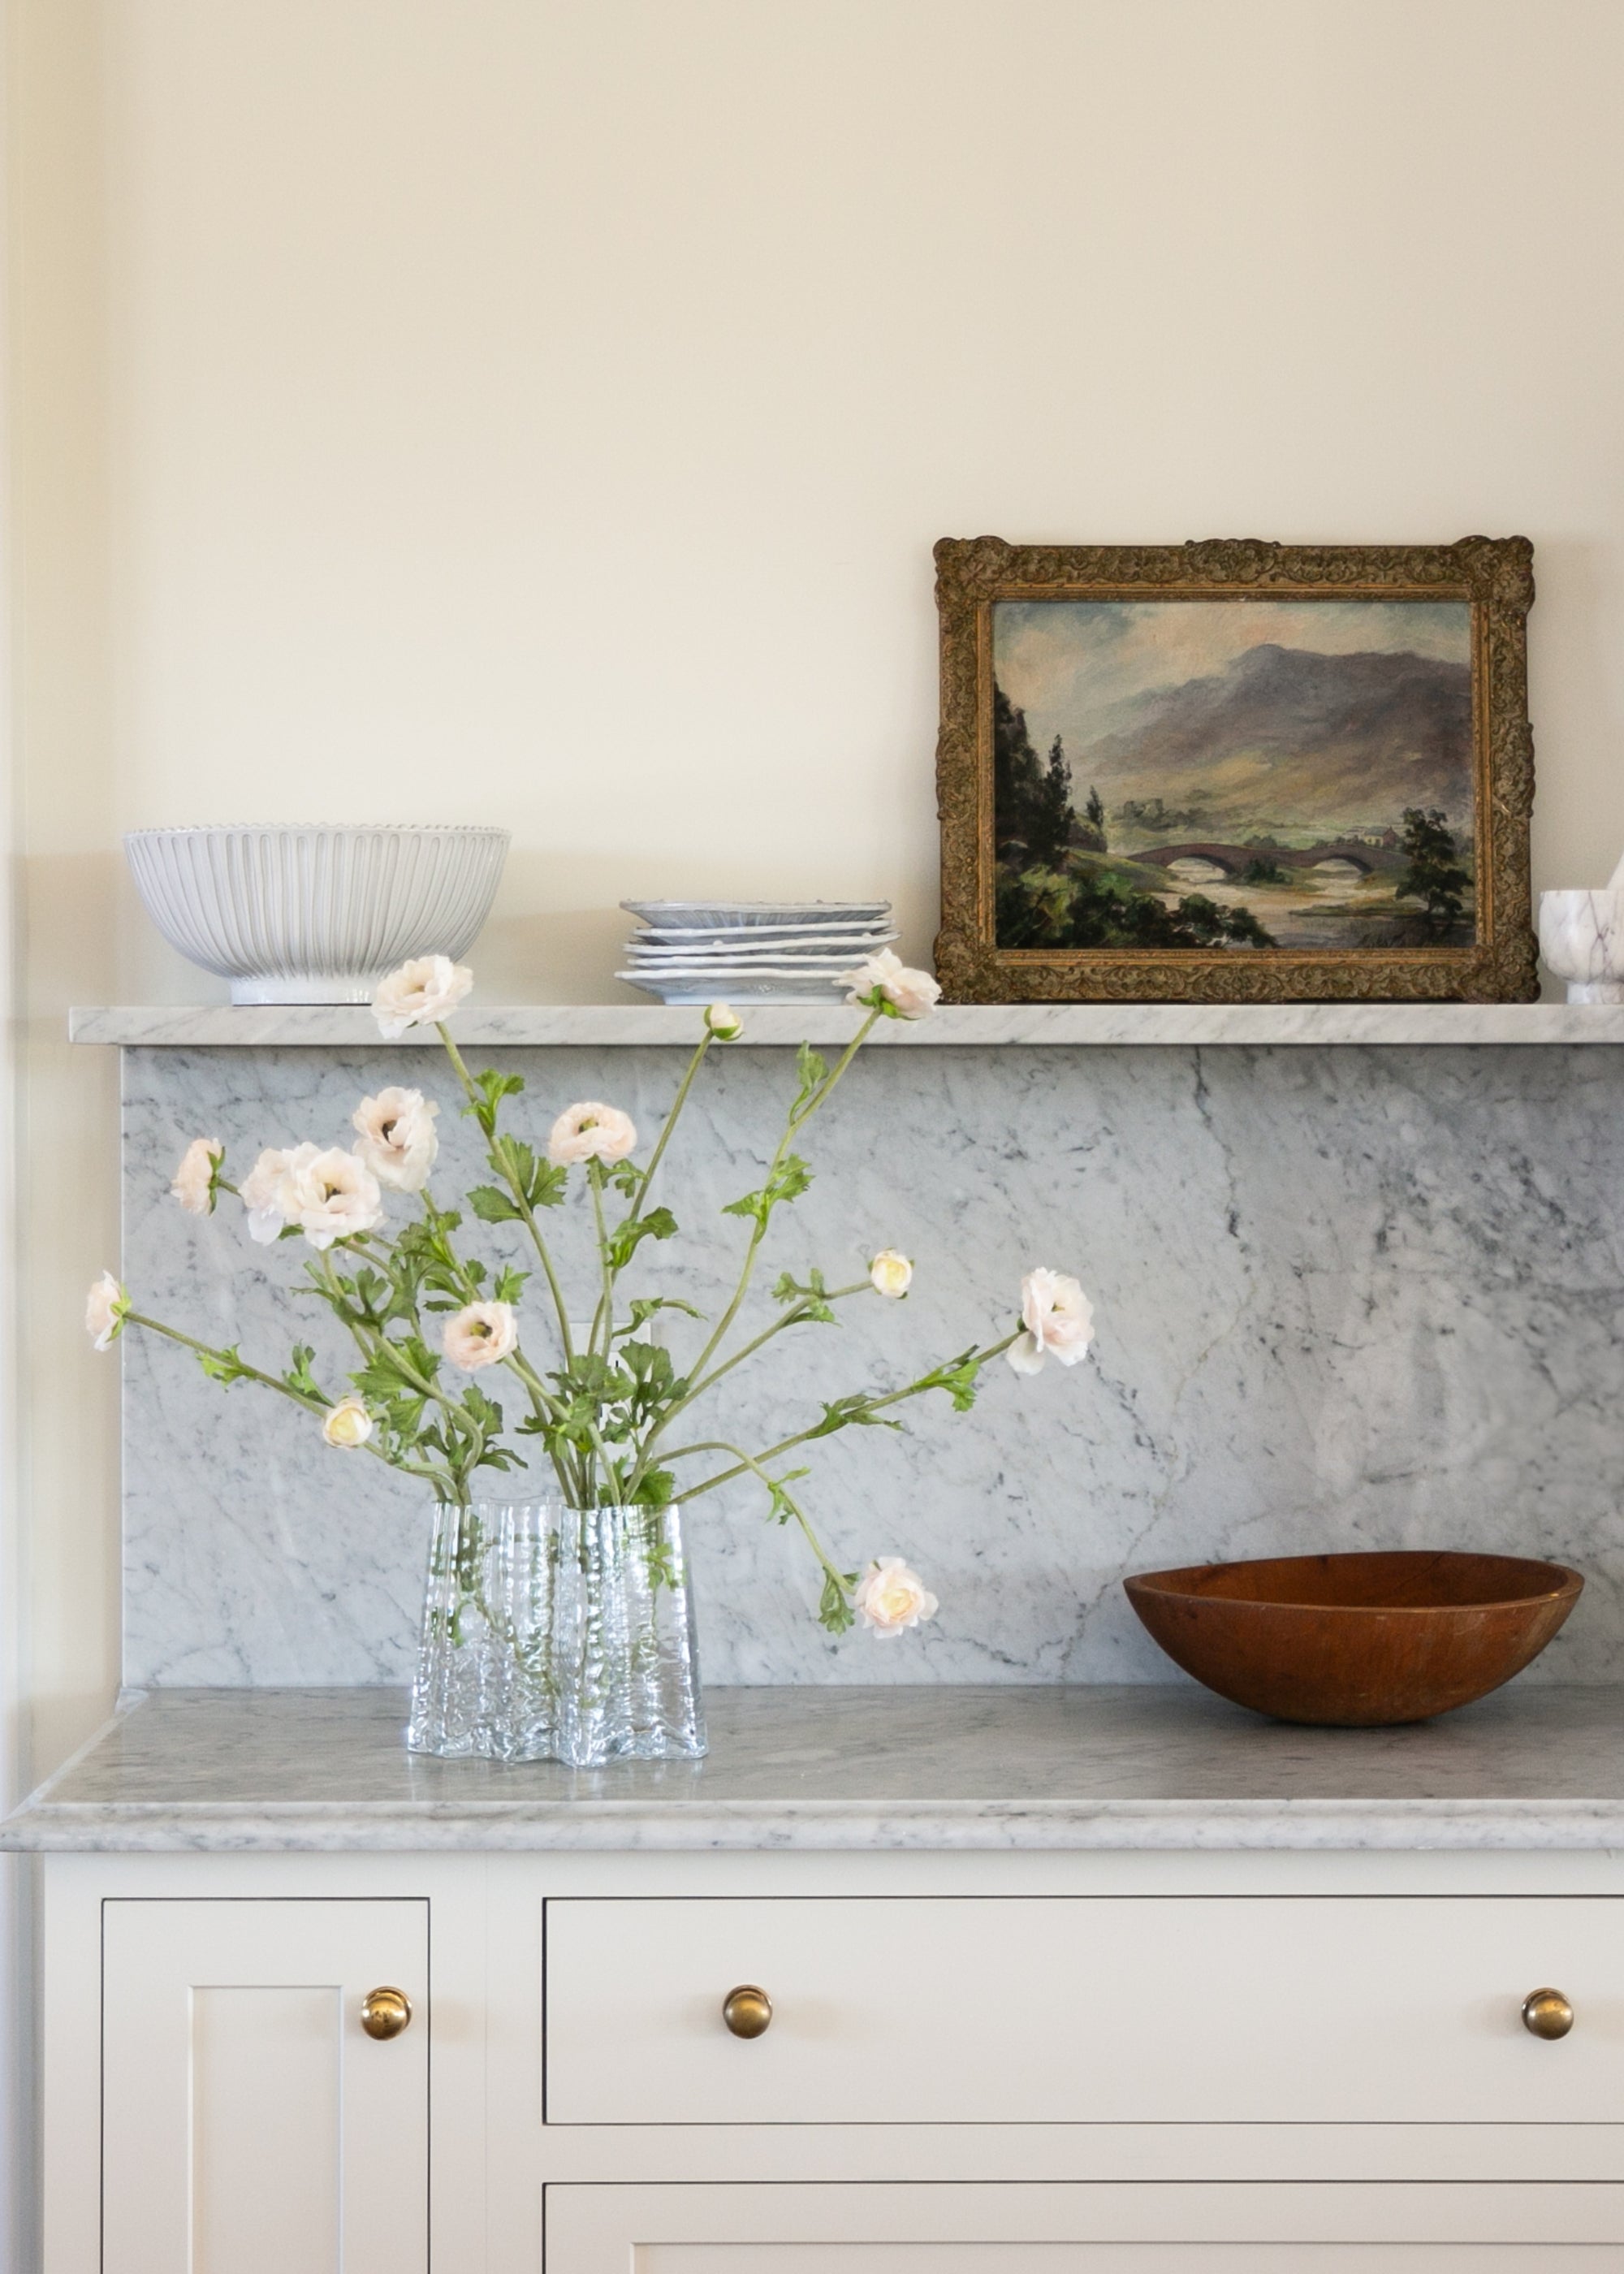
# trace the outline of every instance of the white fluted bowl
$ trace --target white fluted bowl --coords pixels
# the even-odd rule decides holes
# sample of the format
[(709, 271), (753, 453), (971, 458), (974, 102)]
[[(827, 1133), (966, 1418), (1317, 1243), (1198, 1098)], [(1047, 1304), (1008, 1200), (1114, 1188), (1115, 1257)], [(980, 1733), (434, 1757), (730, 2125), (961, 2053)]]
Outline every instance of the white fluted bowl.
[(357, 1004), (368, 1001), (376, 982), (405, 959), (432, 953), (459, 957), (470, 946), (490, 911), (511, 835), (501, 828), (467, 826), (240, 826), (146, 828), (124, 835), (126, 857), (146, 907), (165, 939), (190, 961), (229, 982), (237, 1004)]

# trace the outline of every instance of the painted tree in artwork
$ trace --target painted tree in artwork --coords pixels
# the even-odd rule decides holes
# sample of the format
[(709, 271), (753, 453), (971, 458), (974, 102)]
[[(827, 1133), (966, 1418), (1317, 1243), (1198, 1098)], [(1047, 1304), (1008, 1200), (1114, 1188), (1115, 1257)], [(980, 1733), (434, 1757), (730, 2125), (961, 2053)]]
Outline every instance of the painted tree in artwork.
[(1024, 712), (1011, 703), (1000, 687), (995, 685), (993, 729), (995, 827), (999, 855), (1016, 844), (1030, 853), (1029, 829), (1041, 780), (1040, 763), (1028, 734)]
[(1427, 922), (1435, 930), (1443, 930), (1460, 918), (1471, 880), (1469, 871), (1458, 861), (1456, 841), (1440, 809), (1406, 809), (1403, 813), (1403, 846), (1408, 865), (1395, 887), (1395, 898), (1424, 901)]
[(1027, 829), (1027, 844), (1032, 858), (1048, 866), (1057, 866), (1068, 848), (1075, 819), (1071, 803), (1071, 777), (1062, 739), (1057, 734), (1050, 748), (1046, 766), (1036, 790)]
[(1104, 806), (1097, 788), (1090, 787), (1082, 817), (1074, 823), (1071, 833), (1072, 843), (1083, 851), (1103, 855), (1108, 849)]

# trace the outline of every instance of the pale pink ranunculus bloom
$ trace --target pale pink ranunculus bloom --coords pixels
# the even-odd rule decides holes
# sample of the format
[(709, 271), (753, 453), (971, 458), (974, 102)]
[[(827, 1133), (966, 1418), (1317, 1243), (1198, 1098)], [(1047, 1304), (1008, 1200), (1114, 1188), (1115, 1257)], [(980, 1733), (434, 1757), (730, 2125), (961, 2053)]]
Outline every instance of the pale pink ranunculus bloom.
[(885, 948), (876, 951), (845, 977), (848, 1004), (871, 1006), (876, 992), (903, 1019), (915, 1021), (929, 1015), (939, 999), (942, 989), (935, 978), (927, 973), (904, 966), (891, 950)]
[(372, 996), (372, 1007), (384, 1038), (396, 1040), (413, 1026), (442, 1023), (466, 997), (474, 982), (470, 968), (455, 964), (446, 955), (433, 955), (409, 960), (380, 983)]
[(295, 1195), (295, 1179), (321, 1149), (308, 1142), (293, 1148), (267, 1148), (262, 1151), (239, 1189), (252, 1239), (261, 1244), (274, 1244), (286, 1224), (297, 1221), (300, 1211)]
[(342, 1449), (358, 1449), (365, 1444), (373, 1434), (374, 1422), (360, 1397), (350, 1395), (339, 1401), (327, 1414), (322, 1426), (322, 1434), (327, 1445)]
[(300, 1146), (284, 1175), (288, 1219), (297, 1223), (312, 1246), (323, 1252), (339, 1239), (370, 1231), (383, 1221), (381, 1193), (376, 1178), (354, 1153), (335, 1147), (321, 1150)]
[(515, 1307), (505, 1302), (486, 1300), (471, 1303), (447, 1320), (443, 1330), (443, 1349), (447, 1359), (461, 1370), (470, 1373), (505, 1359), (516, 1348), (519, 1337)]
[(876, 1254), (871, 1261), (868, 1275), (871, 1285), (883, 1296), (896, 1299), (906, 1297), (910, 1288), (914, 1269), (913, 1261), (898, 1251), (888, 1248)]
[(440, 1108), (417, 1090), (392, 1087), (363, 1100), (351, 1118), (359, 1139), (355, 1153), (382, 1185), (404, 1192), (419, 1193), (426, 1185), (439, 1151), (438, 1136), (433, 1125)]
[(87, 1292), (85, 1322), (97, 1352), (106, 1351), (121, 1332), (131, 1303), (128, 1295), (110, 1272), (104, 1270)]
[(888, 1555), (873, 1560), (859, 1581), (853, 1598), (853, 1608), (877, 1640), (891, 1639), (935, 1615), (939, 1607), (937, 1598), (926, 1588), (920, 1577), (900, 1556)]
[(224, 1147), (218, 1138), (198, 1138), (187, 1148), (170, 1186), (171, 1193), (187, 1212), (200, 1215), (212, 1214), (214, 1203), (214, 1175), (216, 1164), (223, 1157)]
[(627, 1158), (635, 1148), (638, 1135), (631, 1120), (623, 1111), (604, 1103), (589, 1101), (573, 1104), (558, 1117), (549, 1135), (548, 1157), (554, 1165), (574, 1165), (594, 1159), (611, 1164)]
[(1025, 1276), (1022, 1284), (1022, 1316), (1025, 1330), (1006, 1351), (1007, 1361), (1019, 1373), (1030, 1375), (1040, 1372), (1050, 1354), (1063, 1366), (1072, 1367), (1086, 1356), (1093, 1339), (1093, 1307), (1076, 1278), (1040, 1267)]

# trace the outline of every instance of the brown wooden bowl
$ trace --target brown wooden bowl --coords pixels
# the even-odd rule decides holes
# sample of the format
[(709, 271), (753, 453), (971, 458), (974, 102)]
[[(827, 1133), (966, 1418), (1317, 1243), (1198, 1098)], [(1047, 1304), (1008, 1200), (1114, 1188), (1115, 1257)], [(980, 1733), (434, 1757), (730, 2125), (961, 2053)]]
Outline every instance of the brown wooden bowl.
[(1205, 1686), (1245, 1707), (1292, 1723), (1381, 1727), (1425, 1720), (1467, 1704), (1509, 1681), (1543, 1650), (1565, 1622), (1584, 1584), (1579, 1573), (1560, 1564), (1500, 1555), (1441, 1551), (1395, 1551), (1297, 1556), (1198, 1566), (1129, 1577), (1124, 1586), (1142, 1623), (1167, 1654)]

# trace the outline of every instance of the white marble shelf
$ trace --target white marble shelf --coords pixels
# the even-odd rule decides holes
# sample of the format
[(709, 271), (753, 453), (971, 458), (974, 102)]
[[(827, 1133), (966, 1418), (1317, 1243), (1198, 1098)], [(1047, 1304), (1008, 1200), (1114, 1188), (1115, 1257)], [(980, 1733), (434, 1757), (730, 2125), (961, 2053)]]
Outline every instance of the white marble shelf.
[(134, 1706), (0, 1826), (0, 1849), (170, 1852), (176, 1851), (932, 1849), (982, 1850), (1600, 1850), (1624, 1848), (1624, 1689), (1516, 1685), (1433, 1724), (1369, 1731), (1304, 1729), (1265, 1721), (1189, 1685), (719, 1689), (709, 1694), (711, 1753), (703, 1763), (630, 1764), (595, 1772), (416, 1758), (403, 1750), (404, 1691), (385, 1688), (155, 1690)]
[[(883, 1021), (873, 1040), (902, 1046), (1519, 1045), (1624, 1044), (1624, 1005), (1397, 1004), (1201, 1005), (947, 1005), (923, 1022)], [(365, 1007), (86, 1006), (70, 1011), (70, 1037), (77, 1043), (150, 1048), (383, 1047), (376, 1022)], [(459, 1042), (473, 1047), (692, 1046), (701, 1032), (701, 1010), (625, 1005), (485, 1006), (473, 1004), (459, 1013), (455, 1027)], [(842, 1006), (771, 1005), (743, 1009), (744, 1043), (759, 1046), (839, 1045), (853, 1034), (859, 1014)], [(430, 1029), (411, 1031), (391, 1049), (437, 1044)]]

